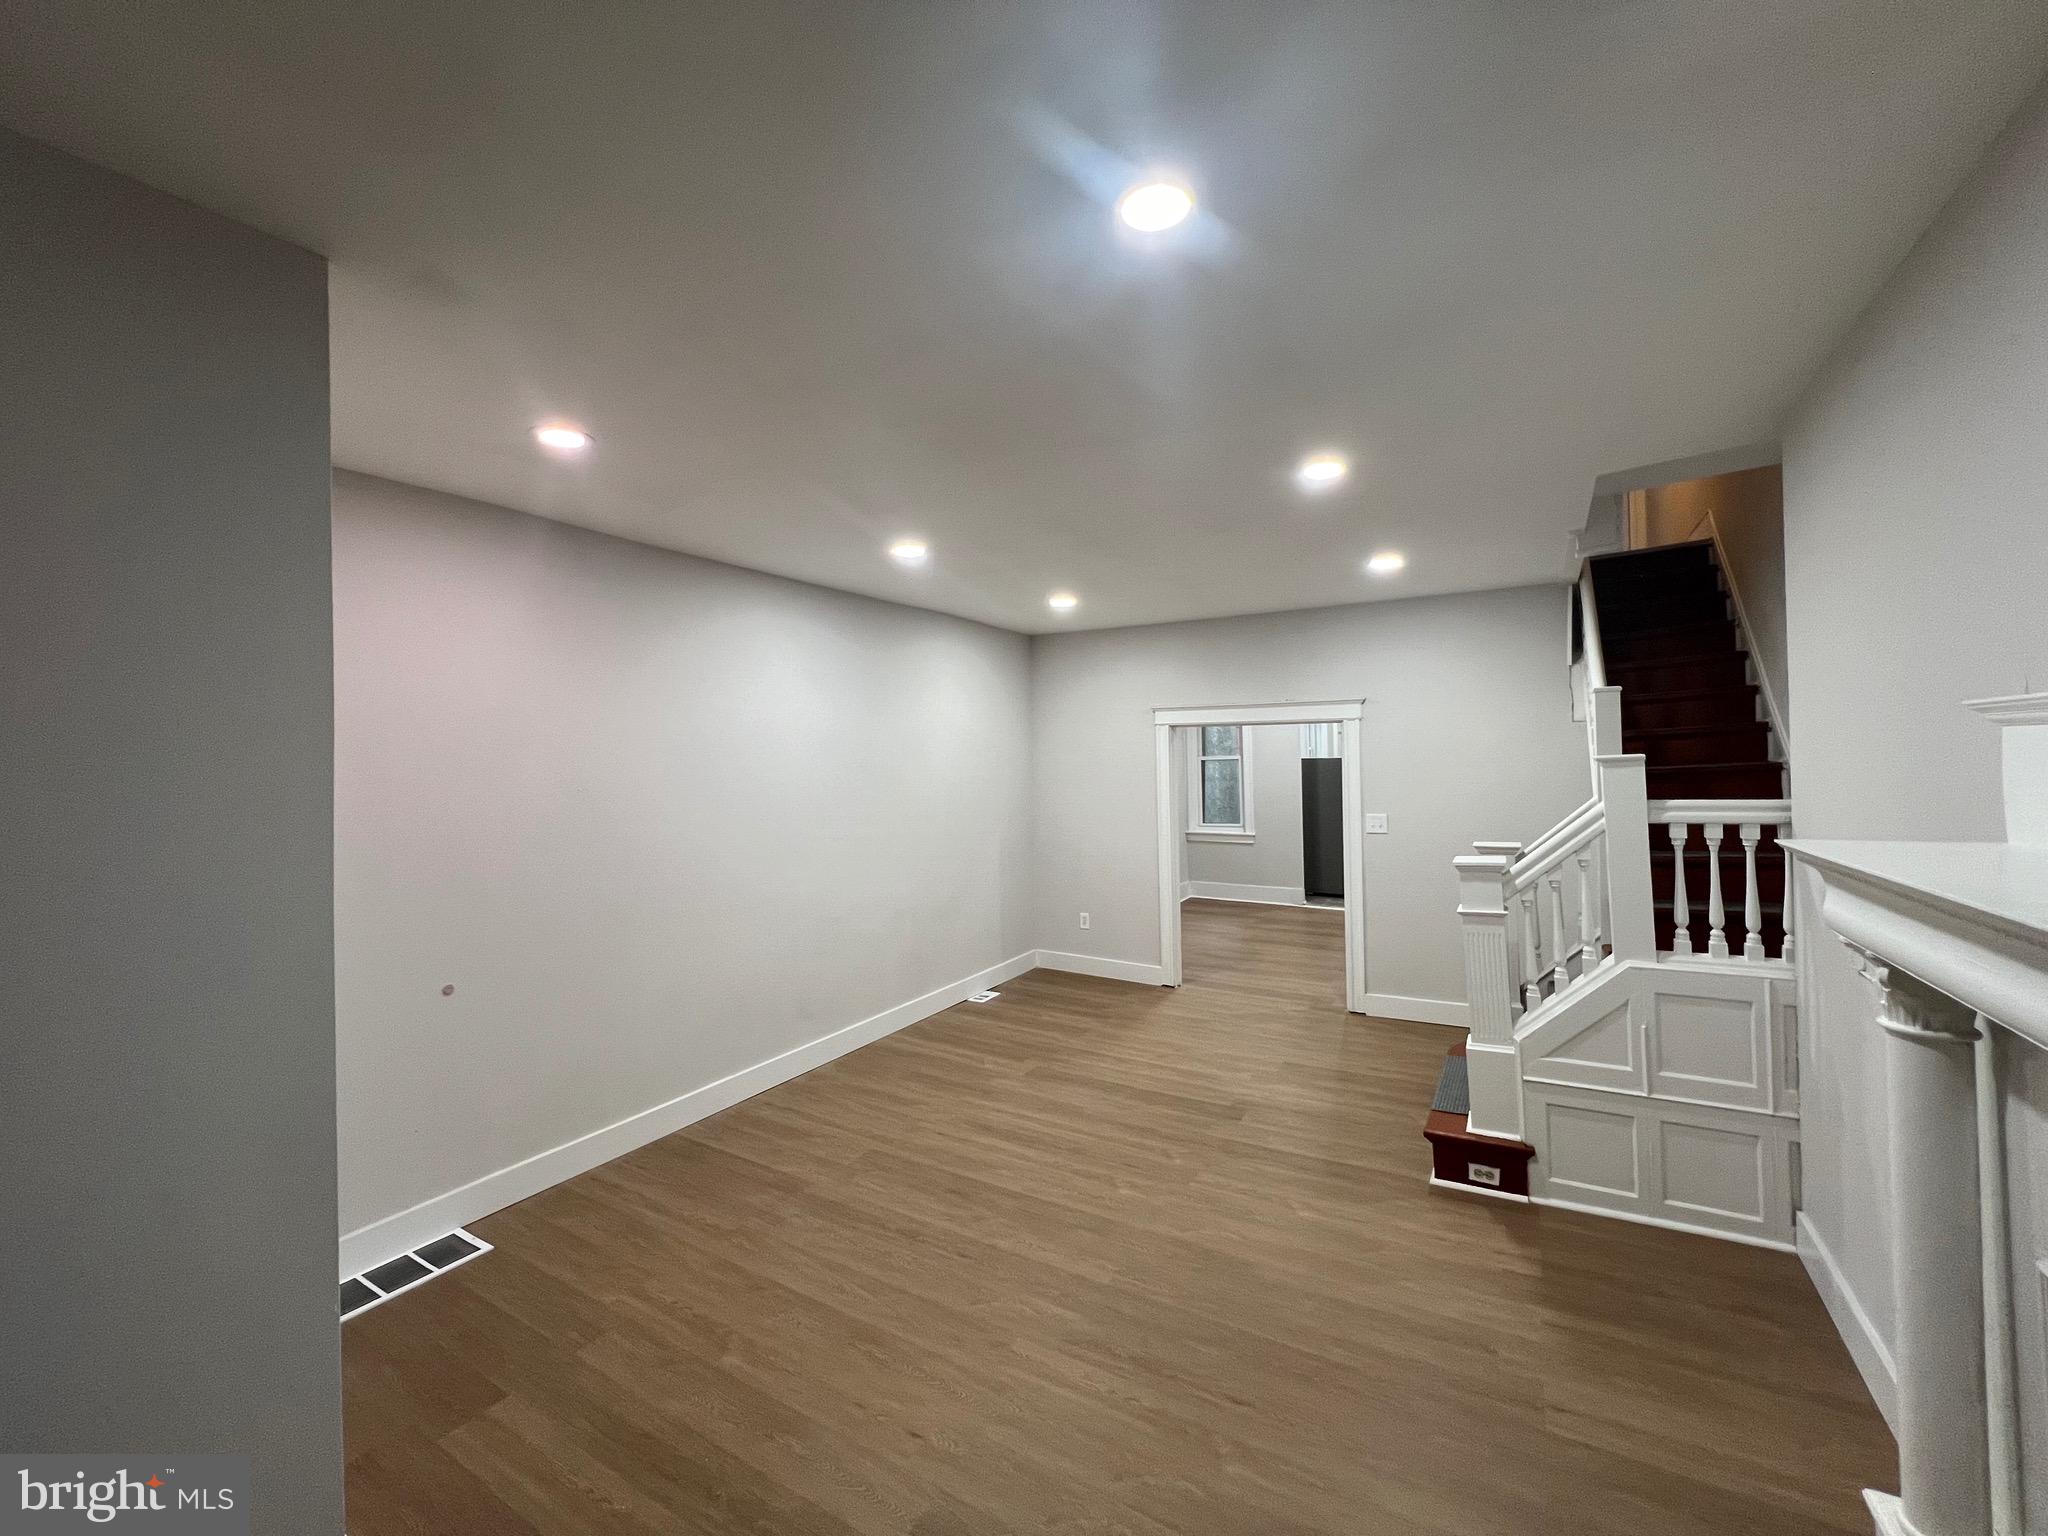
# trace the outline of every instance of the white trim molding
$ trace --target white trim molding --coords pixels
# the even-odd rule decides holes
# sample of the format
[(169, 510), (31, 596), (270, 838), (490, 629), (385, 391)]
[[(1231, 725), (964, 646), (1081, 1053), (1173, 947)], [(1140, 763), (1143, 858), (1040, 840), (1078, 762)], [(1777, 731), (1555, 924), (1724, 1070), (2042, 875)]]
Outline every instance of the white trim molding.
[(1708, 508), (1706, 520), (1718, 570), (1731, 602), (1745, 652), (1766, 711), (1767, 721), (1787, 758), (1790, 754), (1791, 746), (1784, 715), (1772, 684), (1770, 669), (1764, 664), (1739, 586), (1712, 508)]
[(1545, 1196), (1531, 1196), (1531, 1204), (1622, 1221), (1786, 1253), (1795, 1252), (1793, 1243), (1773, 1237), (1726, 1230), (1722, 1228), (1635, 1211), (1614, 1209), (1607, 1206)]
[(1965, 706), (2000, 728), (2003, 789), (2008, 842), (2027, 846), (2048, 848), (2048, 692), (1968, 701)]
[(1803, 1211), (1795, 1215), (1795, 1240), (1797, 1252), (1880, 1412), (1896, 1436), (1898, 1430), (1897, 1369), (1891, 1350), (1852, 1288), (1829, 1247)]
[[(1186, 898), (1291, 906), (1308, 906), (1304, 888), (1226, 882), (1188, 881), (1185, 892)], [(1321, 909), (1340, 913), (1342, 907), (1329, 907)]]
[[(1188, 754), (1188, 832), (1190, 839), (1250, 843), (1255, 841), (1256, 830), (1254, 782), (1251, 743), (1244, 726), (1232, 725), (1235, 735), (1235, 753), (1209, 754), (1198, 727)], [(1204, 767), (1211, 761), (1235, 761), (1238, 766), (1238, 821), (1210, 823), (1205, 822)]]
[(2048, 725), (2048, 693), (2030, 693), (1965, 701), (1964, 707), (1999, 725)]
[(357, 1275), (483, 1217), (587, 1171), (966, 1000), (973, 993), (991, 988), (1047, 962), (1038, 951), (1027, 951), (1008, 960), (576, 1138), (340, 1236), (338, 1280)]
[(1467, 1003), (1453, 1000), (1413, 997), (1396, 994), (1367, 993), (1365, 1013), (1375, 1017), (1465, 1028), (1469, 1028), (1470, 1014)]
[(1346, 1008), (1350, 1013), (1371, 1013), (1367, 1002), (1362, 744), (1363, 699), (1244, 705), (1156, 707), (1152, 712), (1155, 742), (1155, 790), (1157, 829), (1157, 866), (1160, 958), (1157, 970), (1162, 985), (1179, 986), (1183, 975), (1180, 923), (1187, 812), (1185, 782), (1177, 783), (1174, 731), (1207, 725), (1342, 724), (1342, 795), (1344, 834)]
[(1482, 1186), (1444, 1180), (1431, 1173), (1428, 1182), (1431, 1187), (1459, 1194), (1525, 1205), (1532, 1203), (1528, 1196)]
[(1160, 707), (1153, 710), (1154, 724), (1160, 726), (1196, 726), (1204, 724), (1232, 724), (1248, 726), (1267, 724), (1314, 724), (1361, 721), (1363, 700), (1339, 701), (1313, 701), (1263, 705), (1233, 705)]
[(1165, 985), (1161, 966), (1112, 958), (1046, 950), (1036, 951), (1036, 967), (1151, 986)]

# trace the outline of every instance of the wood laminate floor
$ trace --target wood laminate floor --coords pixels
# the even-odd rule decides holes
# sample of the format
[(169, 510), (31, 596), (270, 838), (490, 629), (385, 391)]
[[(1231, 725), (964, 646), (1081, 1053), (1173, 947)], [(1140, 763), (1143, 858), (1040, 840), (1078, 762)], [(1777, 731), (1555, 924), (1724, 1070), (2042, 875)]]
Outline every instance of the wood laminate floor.
[(1193, 901), (1186, 909), (1187, 985), (1175, 992), (1041, 971), (1007, 984), (997, 1003), (960, 1006), (477, 1224), (497, 1250), (344, 1326), (351, 1536), (571, 1533), (1433, 1533), (1437, 1536), (1868, 1532), (1857, 1489), (1896, 1486), (1893, 1445), (1797, 1261), (1790, 1256), (1605, 1220), (1430, 1191), (1420, 1124), (1452, 1031), (1342, 1013), (1341, 917), (1331, 912)]

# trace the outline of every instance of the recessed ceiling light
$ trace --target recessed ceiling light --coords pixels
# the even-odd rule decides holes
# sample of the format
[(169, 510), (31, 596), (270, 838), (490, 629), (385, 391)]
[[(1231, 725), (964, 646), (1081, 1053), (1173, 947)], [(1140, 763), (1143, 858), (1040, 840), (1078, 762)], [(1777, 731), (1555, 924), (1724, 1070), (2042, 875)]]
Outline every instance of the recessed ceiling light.
[(1295, 481), (1304, 491), (1319, 492), (1333, 488), (1348, 478), (1350, 467), (1349, 461), (1343, 454), (1333, 451), (1319, 451), (1303, 459), (1294, 472)]
[(911, 566), (921, 565), (927, 560), (929, 552), (927, 544), (921, 540), (911, 539), (904, 539), (891, 544), (888, 552), (891, 558), (904, 565)]
[(1366, 562), (1366, 570), (1377, 576), (1387, 576), (1402, 570), (1406, 564), (1405, 556), (1398, 551), (1383, 551), (1374, 554)]
[(1068, 612), (1078, 606), (1078, 597), (1070, 592), (1061, 591), (1050, 594), (1047, 600), (1049, 608), (1059, 612)]
[(1126, 190), (1116, 204), (1118, 217), (1131, 229), (1145, 233), (1160, 232), (1180, 224), (1190, 216), (1195, 206), (1194, 196), (1186, 187), (1174, 182), (1161, 180), (1141, 183)]
[(579, 453), (589, 448), (592, 442), (590, 434), (578, 428), (564, 424), (542, 424), (534, 429), (534, 437), (544, 447), (560, 453)]

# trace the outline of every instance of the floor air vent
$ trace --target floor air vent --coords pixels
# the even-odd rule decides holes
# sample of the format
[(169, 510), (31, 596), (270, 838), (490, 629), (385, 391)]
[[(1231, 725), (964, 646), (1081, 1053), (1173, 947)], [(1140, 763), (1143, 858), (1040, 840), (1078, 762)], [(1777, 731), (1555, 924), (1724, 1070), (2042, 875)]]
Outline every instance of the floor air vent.
[(491, 1245), (460, 1229), (340, 1283), (339, 1312), (344, 1319), (365, 1311), (440, 1274), (491, 1251)]
[(970, 994), (966, 1000), (975, 1003), (986, 1003), (997, 999), (1000, 995), (998, 991), (989, 990)]

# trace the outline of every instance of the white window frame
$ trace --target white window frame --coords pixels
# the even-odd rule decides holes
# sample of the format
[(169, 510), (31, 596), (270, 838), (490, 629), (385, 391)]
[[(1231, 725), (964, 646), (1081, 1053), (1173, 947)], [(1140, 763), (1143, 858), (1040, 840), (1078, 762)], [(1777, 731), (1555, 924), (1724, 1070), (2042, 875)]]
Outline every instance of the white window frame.
[[(1196, 729), (1192, 751), (1188, 755), (1189, 780), (1187, 837), (1192, 842), (1251, 843), (1255, 841), (1254, 808), (1251, 759), (1247, 726), (1231, 724), (1237, 735), (1237, 753), (1205, 755), (1203, 751), (1203, 730)], [(1240, 769), (1240, 821), (1236, 823), (1208, 823), (1204, 820), (1203, 765), (1206, 761), (1238, 761)]]

